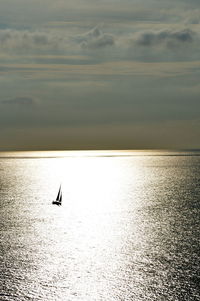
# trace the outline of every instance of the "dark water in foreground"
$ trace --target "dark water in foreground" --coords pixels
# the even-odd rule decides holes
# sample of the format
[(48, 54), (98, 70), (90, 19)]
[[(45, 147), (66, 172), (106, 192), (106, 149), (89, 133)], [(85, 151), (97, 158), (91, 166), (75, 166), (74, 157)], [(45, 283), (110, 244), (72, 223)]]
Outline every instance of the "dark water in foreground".
[[(61, 153), (2, 154), (0, 160), (0, 231), (1, 239), (0, 258), (1, 262), (0, 285), (0, 300), (46, 300), (50, 301), (65, 300), (97, 301), (126, 300), (167, 300), (200, 300), (200, 253), (199, 249), (200, 227), (200, 153), (143, 153), (111, 152), (107, 153), (97, 152), (74, 152), (65, 154)], [(60, 183), (62, 183), (63, 197), (63, 206), (59, 207), (50, 204), (56, 195)]]

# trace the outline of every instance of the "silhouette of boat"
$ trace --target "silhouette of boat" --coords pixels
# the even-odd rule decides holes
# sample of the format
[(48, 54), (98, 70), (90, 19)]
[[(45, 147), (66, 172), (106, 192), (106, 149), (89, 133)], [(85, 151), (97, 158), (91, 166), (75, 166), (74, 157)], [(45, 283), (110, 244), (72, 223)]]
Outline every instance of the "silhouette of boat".
[(62, 202), (62, 195), (61, 186), (60, 184), (59, 190), (57, 195), (56, 200), (52, 201), (52, 205), (53, 204), (60, 206), (61, 206)]

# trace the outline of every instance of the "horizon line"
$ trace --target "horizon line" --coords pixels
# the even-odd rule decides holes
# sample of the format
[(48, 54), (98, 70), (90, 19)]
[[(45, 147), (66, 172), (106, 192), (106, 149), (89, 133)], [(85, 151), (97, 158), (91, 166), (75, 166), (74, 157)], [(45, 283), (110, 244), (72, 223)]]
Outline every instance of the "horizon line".
[(0, 149), (0, 152), (65, 152), (92, 151), (200, 151), (200, 148), (198, 147), (196, 148), (84, 148), (80, 149), (76, 148), (68, 149), (44, 149), (46, 148), (38, 149)]
[(94, 149), (96, 150), (37, 150), (31, 151), (33, 150), (4, 151), (0, 151), (0, 159), (35, 159), (44, 158), (48, 159), (52, 158), (60, 158), (81, 157), (120, 157), (143, 156), (192, 156), (197, 155), (195, 156), (200, 156), (200, 149), (142, 149), (120, 149), (110, 150), (112, 149), (104, 150), (100, 150)]

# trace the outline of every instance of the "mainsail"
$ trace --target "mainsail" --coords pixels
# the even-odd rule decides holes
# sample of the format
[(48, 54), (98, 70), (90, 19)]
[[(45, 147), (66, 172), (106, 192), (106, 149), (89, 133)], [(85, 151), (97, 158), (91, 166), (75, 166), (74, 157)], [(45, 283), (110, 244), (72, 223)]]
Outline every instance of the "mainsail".
[(57, 201), (61, 200), (60, 199), (61, 193), (61, 184), (60, 186), (56, 200)]
[(62, 199), (62, 192), (60, 192), (60, 194), (59, 201), (61, 205)]

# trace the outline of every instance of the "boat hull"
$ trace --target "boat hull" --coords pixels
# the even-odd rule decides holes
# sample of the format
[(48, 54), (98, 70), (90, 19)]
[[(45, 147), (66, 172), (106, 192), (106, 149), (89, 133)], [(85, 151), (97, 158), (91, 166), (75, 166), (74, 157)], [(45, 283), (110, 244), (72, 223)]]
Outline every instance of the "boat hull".
[(56, 205), (61, 206), (61, 202), (57, 201), (51, 201), (53, 202), (51, 203)]

